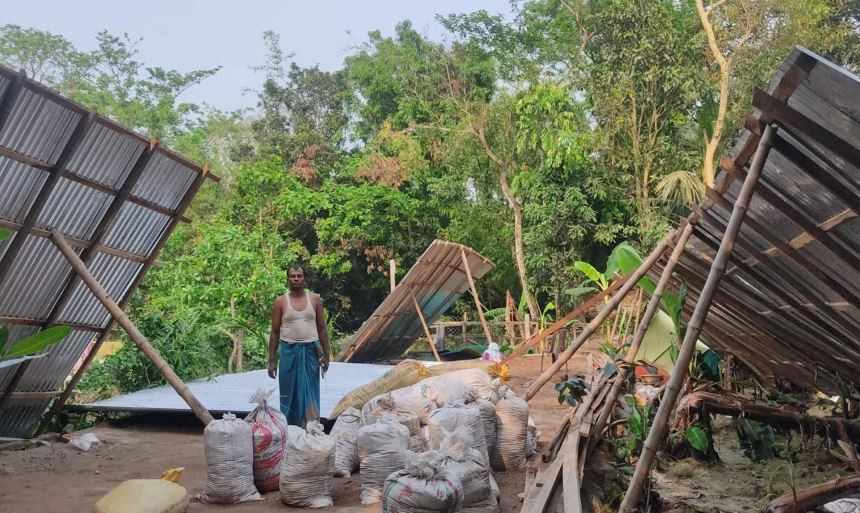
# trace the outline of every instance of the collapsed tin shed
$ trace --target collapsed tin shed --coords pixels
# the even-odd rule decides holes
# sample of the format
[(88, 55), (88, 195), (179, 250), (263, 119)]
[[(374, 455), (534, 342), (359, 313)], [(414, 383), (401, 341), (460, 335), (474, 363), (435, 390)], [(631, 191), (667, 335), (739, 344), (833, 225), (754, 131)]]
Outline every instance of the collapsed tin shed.
[(435, 240), (420, 257), (402, 280), (363, 324), (336, 358), (345, 362), (371, 362), (400, 357), (422, 333), (422, 320), (416, 311), (416, 303), (426, 323), (430, 324), (443, 313), (465, 292), (470, 288), (470, 281), (479, 279), (493, 269), (494, 265), (491, 261), (471, 248), (450, 241)]
[[(188, 221), (183, 213), (206, 178), (218, 180), (204, 168), (139, 135), (67, 99), (51, 89), (9, 69), (0, 66), (0, 226), (14, 231), (13, 237), (0, 244), (0, 324), (9, 326), (9, 345), (52, 325), (63, 324), (73, 327), (70, 335), (46, 351), (47, 356), (0, 368), (0, 436), (28, 436), (53, 401), (49, 415), (59, 411), (112, 326), (114, 318), (81, 280), (51, 239), (53, 232), (64, 239), (119, 306), (126, 304), (179, 221)], [(83, 364), (64, 388), (71, 370), (83, 358)]]

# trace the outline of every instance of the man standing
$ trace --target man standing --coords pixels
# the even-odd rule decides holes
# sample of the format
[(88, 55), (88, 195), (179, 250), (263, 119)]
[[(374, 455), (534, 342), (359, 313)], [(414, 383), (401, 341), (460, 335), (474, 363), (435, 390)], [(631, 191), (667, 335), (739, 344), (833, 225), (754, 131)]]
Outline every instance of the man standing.
[(289, 424), (305, 428), (307, 421), (319, 419), (320, 413), (320, 366), (325, 374), (329, 365), (329, 343), (322, 303), (319, 295), (306, 292), (306, 274), (302, 265), (294, 264), (288, 270), (288, 293), (276, 299), (272, 309), (272, 329), (269, 340), (269, 356), (268, 375), (274, 379), (279, 373), (280, 410), (286, 417)]

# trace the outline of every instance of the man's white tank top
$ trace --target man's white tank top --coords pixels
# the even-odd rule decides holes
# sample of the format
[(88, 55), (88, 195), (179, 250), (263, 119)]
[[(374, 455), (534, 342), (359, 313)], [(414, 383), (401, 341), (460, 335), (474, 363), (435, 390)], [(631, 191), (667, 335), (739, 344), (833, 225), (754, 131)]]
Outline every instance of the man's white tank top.
[(311, 302), (311, 297), (305, 292), (306, 304), (304, 309), (300, 311), (293, 308), (290, 298), (290, 294), (286, 293), (286, 308), (283, 308), (280, 331), (280, 339), (290, 343), (301, 343), (314, 341), (319, 339), (317, 327), (315, 310)]

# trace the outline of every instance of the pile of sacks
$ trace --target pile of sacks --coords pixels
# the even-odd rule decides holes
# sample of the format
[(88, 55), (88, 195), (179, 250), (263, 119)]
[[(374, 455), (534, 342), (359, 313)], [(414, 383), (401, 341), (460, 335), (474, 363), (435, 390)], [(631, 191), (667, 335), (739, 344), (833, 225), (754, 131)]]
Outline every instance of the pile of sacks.
[[(458, 503), (467, 512), (480, 513), (498, 511), (498, 488), (490, 470), (504, 471), (522, 468), (536, 445), (536, 433), (530, 427), (528, 404), (482, 369), (465, 369), (422, 380), (414, 384), (375, 396), (360, 408), (348, 407), (339, 416), (331, 432), (335, 442), (335, 474), (344, 477), (360, 471), (362, 488), (361, 499), (364, 504), (383, 502), (383, 512), (389, 500), (390, 511), (448, 511)], [(407, 498), (404, 490), (412, 490), (412, 498)]]
[(207, 477), (205, 491), (196, 498), (204, 502), (231, 504), (262, 499), (259, 493), (280, 490), (281, 500), (287, 505), (297, 507), (327, 507), (332, 505), (332, 480), (335, 470), (335, 438), (325, 434), (321, 424), (314, 421), (307, 423), (307, 429), (288, 425), (283, 415), (266, 404), (266, 398), (271, 392), (258, 391), (251, 399), (259, 405), (242, 421), (234, 415), (226, 413), (221, 419), (210, 422), (204, 430), (204, 445), (207, 464)]
[(527, 404), (483, 369), (467, 368), (425, 378), (413, 384), (375, 396), (358, 408), (348, 407), (341, 411), (329, 436), (318, 422), (309, 422), (306, 429), (288, 425), (282, 414), (265, 403), (267, 394), (260, 391), (251, 399), (259, 405), (244, 421), (228, 414), (206, 426), (204, 434), (207, 469), (206, 489), (197, 497), (205, 502), (234, 503), (261, 499), (260, 493), (278, 490), (284, 504), (295, 507), (327, 507), (332, 505), (332, 480), (334, 476), (347, 477), (358, 471), (361, 478), (361, 499), (364, 504), (382, 503), (384, 512), (463, 511), (469, 513), (490, 513), (498, 511), (499, 491), (491, 472), (522, 468), (529, 456), (530, 441), (536, 444)]

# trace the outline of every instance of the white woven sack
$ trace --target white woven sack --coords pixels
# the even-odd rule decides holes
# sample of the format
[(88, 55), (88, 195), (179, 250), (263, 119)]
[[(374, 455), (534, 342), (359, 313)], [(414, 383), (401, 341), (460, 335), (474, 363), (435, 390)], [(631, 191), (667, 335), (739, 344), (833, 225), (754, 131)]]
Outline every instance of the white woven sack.
[(448, 435), (443, 442), (444, 451), (448, 456), (444, 463), (444, 467), (459, 477), (463, 488), (462, 513), (499, 513), (499, 506), (493, 492), (491, 481), (492, 477), (487, 463), (483, 461), (479, 452), (469, 446), (471, 438), (467, 430), (461, 427)]
[(252, 396), (250, 402), (258, 404), (254, 410), (245, 417), (245, 421), (251, 424), (252, 431), (254, 484), (259, 492), (278, 491), (280, 469), (286, 442), (287, 420), (281, 412), (267, 405), (267, 397), (273, 393), (274, 388), (268, 390), (258, 389)]
[(406, 467), (402, 470), (393, 473), (385, 480), (382, 501), (381, 513), (460, 513), (463, 493), (462, 485), (458, 476), (443, 467), (447, 455), (439, 451), (429, 451), (419, 454), (408, 452)]
[(540, 432), (530, 416), (529, 415), (527, 423), (526, 450), (526, 458), (531, 459), (536, 454), (539, 440)]
[(438, 409), (431, 414), (428, 420), (428, 427), (430, 435), (430, 449), (441, 449), (446, 436), (459, 428), (465, 429), (470, 439), (470, 446), (479, 452), (485, 465), (490, 464), (480, 411), (476, 408), (466, 406), (462, 403), (455, 402)]
[(363, 504), (374, 504), (379, 502), (382, 496), (382, 489), (386, 479), (390, 474), (404, 468), (405, 464), (404, 459), (409, 447), (409, 434), (408, 429), (391, 416), (384, 416), (376, 422), (358, 429), (357, 444), (360, 464), (361, 484), (361, 500)]
[(495, 470), (511, 470), (520, 468), (526, 464), (526, 441), (529, 412), (528, 403), (517, 397), (508, 387), (502, 386), (500, 390), (501, 398), (496, 404), (496, 443), (490, 455), (491, 466)]
[(356, 441), (357, 433), (361, 426), (361, 415), (358, 409), (350, 407), (343, 411), (335, 423), (329, 435), (335, 440), (336, 447), (335, 464), (335, 471), (334, 475), (338, 477), (350, 477), (351, 473), (359, 469), (358, 451)]
[(367, 414), (365, 418), (364, 425), (369, 425), (374, 423), (386, 415), (393, 417), (402, 425), (408, 429), (410, 438), (409, 449), (415, 452), (423, 452), (429, 449), (428, 440), (416, 415), (412, 413), (400, 411), (392, 409), (381, 408)]
[(467, 403), (467, 406), (478, 409), (481, 417), (488, 454), (492, 452), (496, 439), (496, 415), (494, 403), (484, 399), (479, 399), (475, 401)]
[(324, 433), (323, 427), (318, 421), (309, 421), (307, 425), (307, 431), (291, 425), (288, 433), (286, 453), (282, 466), (280, 480), (281, 501), (288, 506), (318, 508), (332, 506), (332, 481), (334, 472), (335, 450), (335, 440)]
[(439, 405), (457, 401), (466, 402), (466, 392), (471, 391), (479, 398), (494, 402), (498, 400), (498, 384), (494, 385), (492, 377), (485, 371), (481, 369), (463, 369), (423, 380), (414, 386), (423, 385), (431, 390), (427, 393), (434, 396)]
[(207, 477), (204, 492), (197, 497), (202, 502), (222, 503), (229, 504), (262, 499), (254, 485), (252, 428), (248, 423), (227, 412), (221, 419), (210, 422), (204, 430), (204, 449), (207, 465)]

